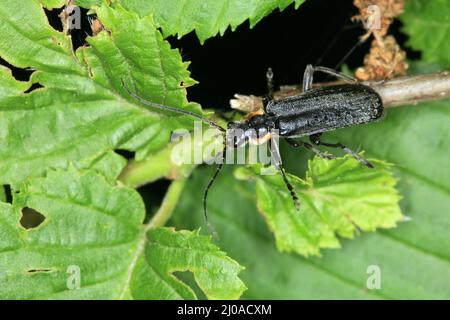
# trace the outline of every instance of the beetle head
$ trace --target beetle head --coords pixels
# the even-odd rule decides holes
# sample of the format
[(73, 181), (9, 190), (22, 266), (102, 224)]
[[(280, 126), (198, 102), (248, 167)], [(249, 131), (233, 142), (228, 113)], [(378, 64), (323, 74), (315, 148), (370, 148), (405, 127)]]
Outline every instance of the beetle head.
[(249, 127), (247, 122), (241, 121), (243, 122), (230, 122), (227, 129), (226, 134), (226, 145), (231, 148), (236, 148), (245, 145), (249, 139), (248, 135)]

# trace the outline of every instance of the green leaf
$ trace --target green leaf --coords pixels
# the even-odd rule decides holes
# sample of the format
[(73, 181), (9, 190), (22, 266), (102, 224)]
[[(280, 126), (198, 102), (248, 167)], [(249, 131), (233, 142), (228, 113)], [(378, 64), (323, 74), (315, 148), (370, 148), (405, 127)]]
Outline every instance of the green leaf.
[(292, 3), (295, 3), (297, 9), (304, 0), (254, 0), (250, 1), (234, 0), (216, 0), (212, 1), (196, 0), (162, 0), (145, 1), (139, 0), (120, 0), (125, 7), (142, 15), (153, 13), (158, 26), (161, 26), (164, 36), (176, 35), (180, 38), (194, 30), (202, 44), (207, 39), (220, 33), (222, 36), (230, 25), (233, 31), (241, 24), (248, 19), (250, 23), (251, 28), (257, 24), (261, 19), (276, 9), (282, 10)]
[(353, 146), (363, 146), (368, 155), (394, 163), (393, 171), (399, 178), (399, 189), (404, 199), (402, 203), (402, 210), (404, 214), (411, 217), (414, 221), (403, 224), (399, 230), (387, 231), (389, 235), (428, 254), (450, 260), (450, 237), (448, 237), (448, 228), (450, 224), (450, 218), (448, 210), (450, 203), (450, 171), (445, 169), (448, 165), (448, 151), (450, 149), (450, 100), (424, 103), (415, 106), (408, 106), (391, 109), (384, 120), (375, 124), (340, 131), (334, 138)]
[(2, 186), (0, 189), (0, 202), (5, 202), (7, 201), (7, 197), (5, 187)]
[(114, 152), (110, 152), (103, 155), (94, 161), (86, 165), (82, 164), (80, 166), (81, 168), (86, 167), (93, 169), (102, 174), (106, 178), (113, 182), (116, 180), (124, 168), (127, 162), (127, 160), (123, 157)]
[[(196, 298), (193, 291), (173, 276), (173, 271), (189, 271), (193, 272), (198, 285), (210, 299), (238, 299), (246, 288), (237, 275), (243, 268), (237, 263), (229, 258), (215, 245), (211, 243), (207, 237), (201, 236), (196, 232), (182, 231), (178, 232), (165, 228), (161, 228), (150, 231), (147, 236), (149, 243), (145, 252), (145, 262), (143, 257), (137, 264), (148, 262), (142, 266), (146, 272), (138, 272), (131, 283), (136, 285), (135, 294), (138, 299), (158, 298), (162, 299)], [(154, 285), (143, 287), (143, 284), (150, 282)], [(162, 291), (155, 293), (155, 288)]]
[[(233, 32), (240, 25), (249, 19), (251, 29), (263, 18), (278, 8), (281, 11), (293, 3), (297, 9), (305, 0), (254, 0), (250, 1), (232, 0), (202, 1), (204, 0), (183, 0), (180, 4), (180, 0), (154, 0), (150, 1), (134, 0), (114, 0), (120, 3), (126, 8), (135, 12), (142, 16), (153, 14), (157, 25), (161, 27), (165, 37), (172, 35), (176, 35), (180, 38), (194, 30), (202, 44), (207, 39), (216, 36), (219, 32), (222, 36), (230, 26)], [(89, 8), (102, 2), (101, 0), (76, 0), (76, 4), (82, 7)], [(57, 0), (46, 0), (49, 1), (59, 1)]]
[(43, 6), (50, 9), (51, 8), (60, 8), (65, 5), (68, 1), (64, 0), (39, 0)]
[(50, 27), (46, 16), (41, 6), (38, 2), (33, 0), (17, 1), (8, 0), (0, 2), (0, 31), (2, 34), (0, 41), (0, 56), (15, 66), (24, 68), (31, 67), (40, 70), (54, 73), (59, 72), (69, 75), (80, 75), (84, 73), (82, 65), (77, 62), (73, 55), (71, 46), (70, 39), (59, 32)]
[(103, 0), (75, 0), (75, 4), (81, 7), (88, 8), (90, 8), (95, 5), (100, 6)]
[(353, 238), (356, 230), (369, 231), (374, 231), (378, 228), (392, 228), (403, 218), (398, 203), (400, 198), (395, 187), (396, 179), (392, 177), (389, 165), (380, 161), (372, 161), (375, 166), (372, 170), (365, 167), (349, 156), (331, 161), (317, 157), (309, 163), (309, 168), (304, 181), (292, 175), (288, 175), (289, 180), (298, 192), (301, 209), (297, 211), (280, 174), (270, 175), (261, 174), (261, 166), (254, 166), (250, 169), (242, 168), (238, 169), (237, 176), (256, 179), (257, 207), (264, 216), (270, 229), (274, 232), (277, 246), (280, 251), (293, 251), (306, 256), (319, 254), (321, 248), (339, 248), (340, 244), (337, 235), (347, 238)]
[(405, 3), (405, 11), (400, 17), (404, 25), (403, 29), (409, 36), (408, 44), (414, 49), (422, 51), (422, 60), (428, 62), (438, 62), (443, 63), (446, 67), (450, 67), (450, 43), (449, 39), (450, 29), (450, 2), (446, 0), (410, 0)]
[[(173, 276), (176, 271), (191, 271), (200, 287), (208, 297), (217, 299), (238, 298), (246, 288), (236, 275), (243, 269), (211, 243), (210, 239), (195, 232), (183, 231), (178, 232), (165, 228), (152, 229), (142, 224), (145, 211), (144, 204), (137, 191), (128, 188), (113, 186), (101, 176), (92, 171), (78, 172), (72, 168), (67, 171), (50, 171), (45, 178), (35, 178), (22, 185), (19, 193), (14, 195), (13, 205), (0, 203), (0, 271), (0, 298), (5, 299), (40, 299), (44, 298), (61, 299), (163, 299), (196, 298), (193, 290)], [(36, 228), (25, 229), (19, 224), (21, 209), (25, 207), (31, 208), (44, 215), (45, 221)], [(76, 275), (72, 270), (79, 270), (80, 288), (71, 286)]]
[[(450, 279), (450, 238), (447, 233), (450, 228), (450, 172), (447, 168), (450, 145), (450, 100), (389, 109), (385, 118), (377, 123), (343, 129), (323, 137), (324, 141), (345, 143), (354, 149), (364, 148), (366, 157), (375, 157), (394, 164), (392, 169), (399, 180), (398, 188), (402, 198), (400, 203), (403, 213), (412, 220), (400, 223), (396, 229), (361, 234), (357, 240), (343, 240), (341, 250), (323, 249), (321, 258), (303, 258), (296, 254), (279, 253), (273, 243), (273, 237), (265, 221), (255, 208), (256, 192), (252, 185), (233, 179), (231, 170), (227, 170), (218, 179), (210, 192), (209, 219), (218, 232), (221, 247), (247, 268), (241, 275), (248, 288), (244, 298), (253, 299), (449, 299), (448, 279)], [(201, 205), (202, 194), (212, 171), (204, 172), (196, 170), (173, 216), (173, 224), (179, 228), (190, 228), (202, 224)], [(283, 154), (284, 163), (291, 171), (303, 176), (305, 164), (311, 153), (287, 147)], [(369, 275), (366, 270), (372, 265), (379, 266), (381, 273), (381, 289), (367, 289), (366, 285)]]
[(115, 149), (124, 149), (137, 152), (136, 158), (141, 158), (164, 147), (169, 142), (170, 132), (173, 128), (189, 127), (187, 119), (170, 114), (170, 119), (140, 104), (126, 93), (121, 84), (121, 78), (130, 89), (144, 98), (159, 103), (199, 111), (199, 107), (188, 103), (186, 99), (186, 88), (194, 83), (178, 51), (171, 48), (156, 28), (151, 17), (139, 18), (136, 13), (128, 12), (118, 5), (115, 9), (105, 6), (94, 9), (108, 30), (88, 39), (91, 47), (82, 47), (73, 54), (70, 38), (51, 28), (40, 5), (34, 0), (6, 1), (0, 3), (0, 55), (11, 63), (19, 67), (30, 67), (37, 70), (32, 76), (31, 82), (38, 82), (45, 87), (26, 94), (22, 92), (31, 84), (14, 81), (10, 74), (2, 67), (0, 76), (0, 183), (16, 185), (27, 177), (42, 175), (48, 167), (65, 168), (72, 162), (78, 167), (82, 165), (88, 167)]

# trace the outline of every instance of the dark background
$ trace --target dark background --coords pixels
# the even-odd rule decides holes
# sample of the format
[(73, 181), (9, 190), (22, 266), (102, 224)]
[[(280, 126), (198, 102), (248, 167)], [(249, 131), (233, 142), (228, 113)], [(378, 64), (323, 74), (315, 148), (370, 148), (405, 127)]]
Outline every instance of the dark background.
[[(193, 32), (180, 40), (170, 39), (171, 43), (180, 48), (184, 59), (192, 61), (191, 67), (192, 77), (201, 83), (189, 89), (189, 98), (200, 103), (205, 107), (228, 108), (228, 100), (236, 93), (262, 95), (266, 93), (265, 73), (268, 67), (272, 67), (275, 74), (275, 85), (300, 84), (306, 64), (319, 64), (333, 68), (358, 41), (358, 36), (364, 34), (364, 29), (358, 24), (352, 23), (350, 18), (358, 12), (350, 0), (310, 0), (303, 3), (297, 11), (292, 4), (282, 12), (276, 11), (262, 20), (251, 30), (248, 21), (238, 27), (236, 31), (227, 30), (224, 36), (208, 39), (202, 47)], [(369, 41), (350, 56), (346, 63), (353, 67), (360, 66), (365, 53), (369, 47)]]

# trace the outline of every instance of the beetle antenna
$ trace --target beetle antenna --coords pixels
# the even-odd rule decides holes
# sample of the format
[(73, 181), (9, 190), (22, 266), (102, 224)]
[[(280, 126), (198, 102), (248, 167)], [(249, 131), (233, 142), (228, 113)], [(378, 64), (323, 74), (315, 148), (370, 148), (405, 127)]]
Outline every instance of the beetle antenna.
[(289, 181), (287, 177), (283, 166), (281, 165), (280, 164), (279, 169), (280, 171), (284, 182), (286, 186), (290, 193), (292, 199), (294, 203), (295, 208), (298, 212), (300, 210), (300, 206), (299, 199), (292, 185)]
[(174, 112), (185, 115), (194, 117), (206, 123), (215, 128), (216, 128), (222, 132), (226, 132), (226, 129), (221, 126), (213, 121), (207, 118), (193, 112), (177, 108), (156, 103), (146, 100), (129, 90), (124, 83), (124, 82), (121, 78), (121, 82), (123, 87), (130, 96), (131, 96), (143, 104), (155, 108), (163, 110), (166, 110)]
[(214, 174), (211, 178), (206, 188), (205, 189), (203, 199), (203, 206), (205, 221), (209, 229), (215, 238), (218, 239), (218, 236), (214, 228), (210, 223), (208, 219), (207, 206), (207, 199), (209, 191), (219, 174), (223, 167), (226, 157), (226, 144), (224, 139), (224, 145), (222, 153), (222, 160), (217, 166), (216, 170)]
[(324, 59), (330, 52), (335, 46), (336, 44), (343, 34), (349, 30), (354, 29), (360, 27), (360, 25), (358, 24), (352, 23), (354, 24), (343, 26), (340, 30), (333, 38), (329, 43), (328, 45), (323, 51), (321, 55), (316, 61), (314, 65), (321, 65)]
[(366, 39), (359, 39), (356, 43), (341, 59), (334, 67), (333, 69), (336, 70), (338, 70), (344, 62), (348, 59), (350, 55), (352, 55), (355, 50), (364, 43), (365, 43)]

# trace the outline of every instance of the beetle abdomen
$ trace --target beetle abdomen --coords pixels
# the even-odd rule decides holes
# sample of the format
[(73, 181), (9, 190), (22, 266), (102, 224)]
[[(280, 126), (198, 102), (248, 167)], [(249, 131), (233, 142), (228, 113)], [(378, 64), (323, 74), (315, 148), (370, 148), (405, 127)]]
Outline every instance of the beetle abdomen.
[(349, 126), (371, 122), (379, 118), (383, 115), (383, 109), (381, 97), (370, 87), (358, 84), (347, 84), (313, 89), (298, 96), (276, 101), (272, 101), (267, 105), (266, 110), (267, 114), (275, 117), (280, 136), (303, 136), (337, 129)]

